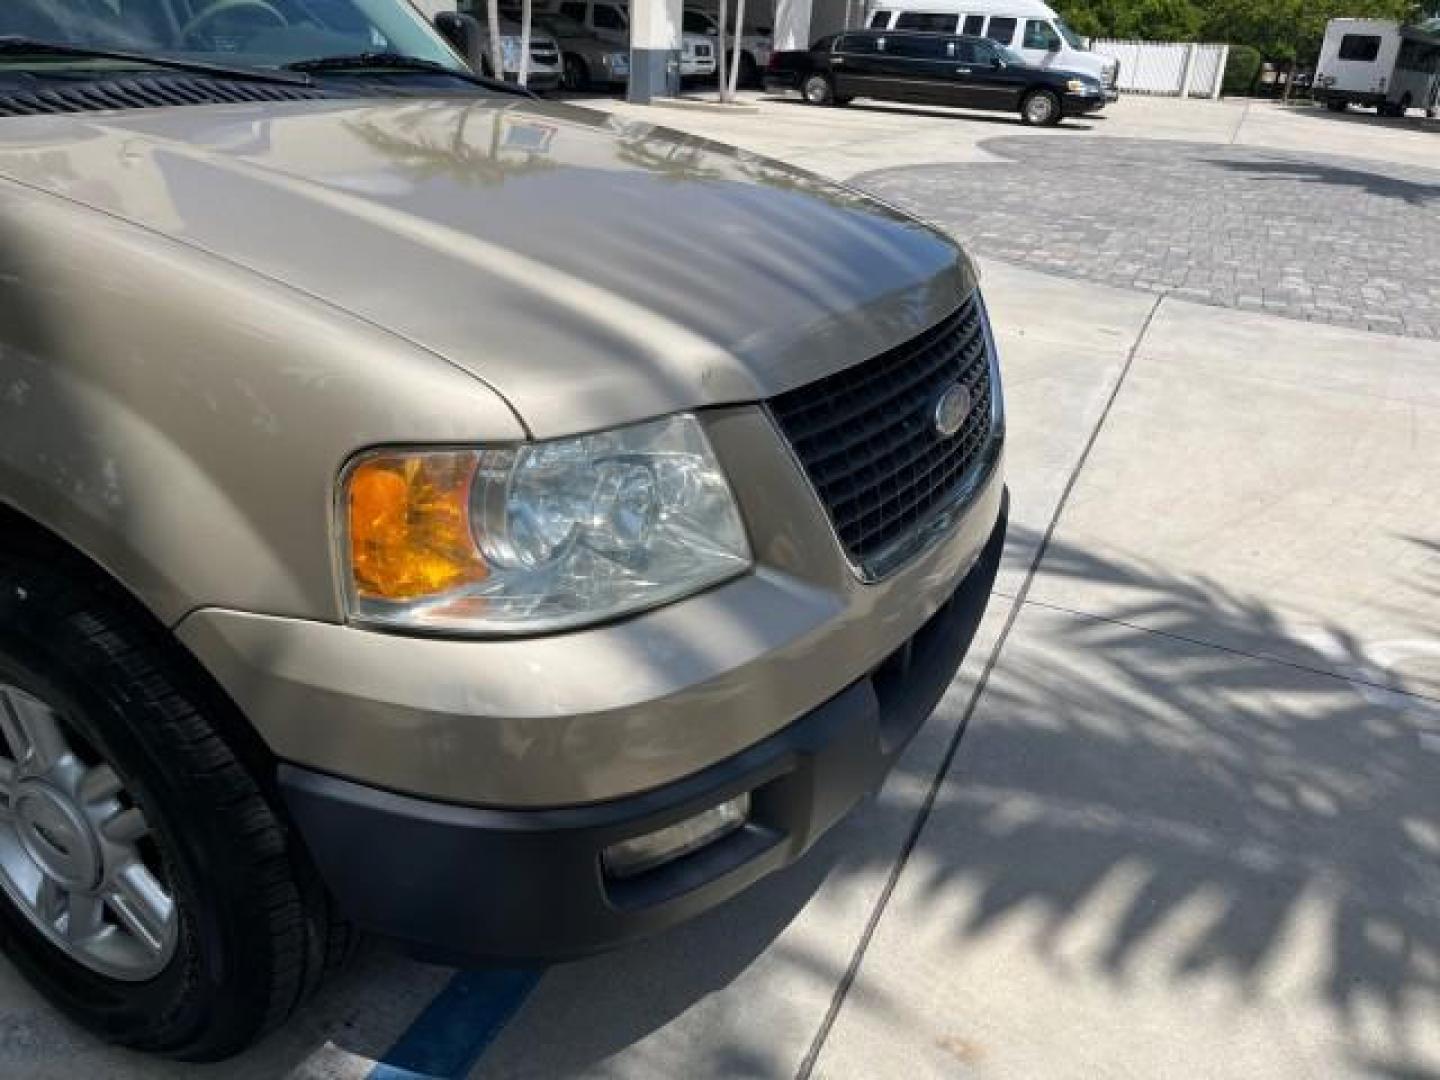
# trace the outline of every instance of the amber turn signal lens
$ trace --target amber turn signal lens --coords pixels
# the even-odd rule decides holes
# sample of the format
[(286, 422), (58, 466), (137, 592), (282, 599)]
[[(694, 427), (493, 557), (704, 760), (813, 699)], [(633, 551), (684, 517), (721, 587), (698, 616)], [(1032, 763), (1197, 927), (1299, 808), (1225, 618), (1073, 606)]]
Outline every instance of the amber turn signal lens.
[(439, 452), (376, 455), (363, 460), (350, 473), (347, 493), (351, 563), (355, 589), (361, 597), (399, 602), (440, 594), (465, 584), (486, 578), (488, 570), (473, 541), (469, 525), (471, 487), (476, 465), (475, 455), (467, 453)]

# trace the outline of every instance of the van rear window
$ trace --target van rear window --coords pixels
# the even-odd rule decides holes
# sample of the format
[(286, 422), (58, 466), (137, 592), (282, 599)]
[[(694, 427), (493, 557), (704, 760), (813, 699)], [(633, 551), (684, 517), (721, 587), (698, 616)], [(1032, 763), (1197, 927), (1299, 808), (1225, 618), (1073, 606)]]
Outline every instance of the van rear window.
[(1005, 45), (1010, 45), (1014, 38), (1018, 20), (1012, 17), (991, 17), (985, 35), (990, 39)]
[(1377, 59), (1380, 47), (1381, 37), (1373, 35), (1347, 34), (1342, 38), (1338, 52), (1339, 59), (1348, 61), (1371, 62)]

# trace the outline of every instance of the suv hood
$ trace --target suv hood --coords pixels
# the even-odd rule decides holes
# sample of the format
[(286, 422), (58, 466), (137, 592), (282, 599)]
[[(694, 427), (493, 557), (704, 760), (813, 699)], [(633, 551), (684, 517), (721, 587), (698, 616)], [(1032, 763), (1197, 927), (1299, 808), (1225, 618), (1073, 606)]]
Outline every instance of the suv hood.
[(746, 153), (596, 112), (533, 102), (447, 99), (187, 107), (123, 113), (6, 119), (0, 144), (0, 174), (160, 233), (280, 281), (404, 337), (470, 372), (503, 394), (535, 437), (573, 433), (689, 408), (765, 398), (867, 358), (921, 332), (951, 311), (975, 283), (969, 263), (953, 242), (872, 199)]

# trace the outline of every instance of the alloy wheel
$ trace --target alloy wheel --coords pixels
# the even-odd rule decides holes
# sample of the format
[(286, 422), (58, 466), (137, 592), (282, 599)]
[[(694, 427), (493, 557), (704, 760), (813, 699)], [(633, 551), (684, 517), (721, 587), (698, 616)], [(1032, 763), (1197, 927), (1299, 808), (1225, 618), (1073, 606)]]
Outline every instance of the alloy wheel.
[(1046, 93), (1035, 93), (1026, 101), (1025, 106), (1026, 117), (1032, 124), (1045, 125), (1052, 117), (1054, 110), (1053, 100)]
[(147, 980), (162, 971), (174, 953), (178, 934), (178, 910), (144, 815), (110, 764), (75, 739), (57, 709), (18, 687), (0, 681), (0, 888), (37, 929), (69, 958), (101, 974), (125, 981)]
[(823, 105), (829, 102), (830, 96), (830, 89), (829, 84), (822, 75), (812, 75), (804, 82), (803, 95), (807, 102), (817, 105)]

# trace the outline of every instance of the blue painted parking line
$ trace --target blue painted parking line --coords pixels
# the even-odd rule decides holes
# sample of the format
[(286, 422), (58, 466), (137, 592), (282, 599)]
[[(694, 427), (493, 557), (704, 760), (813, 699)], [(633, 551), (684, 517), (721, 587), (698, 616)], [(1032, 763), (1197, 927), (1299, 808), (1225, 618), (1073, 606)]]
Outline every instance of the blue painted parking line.
[(488, 969), (457, 972), (369, 1073), (368, 1080), (463, 1080), (529, 995), (543, 973), (538, 969)]

